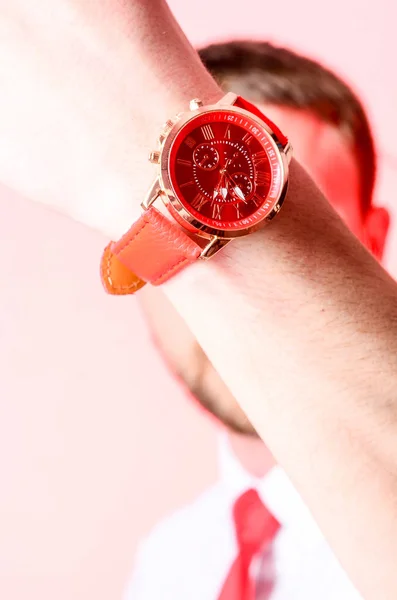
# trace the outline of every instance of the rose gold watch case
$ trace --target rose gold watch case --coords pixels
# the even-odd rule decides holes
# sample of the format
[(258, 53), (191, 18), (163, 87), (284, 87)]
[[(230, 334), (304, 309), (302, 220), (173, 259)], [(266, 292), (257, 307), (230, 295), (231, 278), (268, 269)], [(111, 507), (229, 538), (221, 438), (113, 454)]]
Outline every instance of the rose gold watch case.
[[(161, 146), (159, 159), (160, 171), (158, 182), (156, 181), (143, 205), (145, 209), (159, 196), (173, 217), (177, 216), (177, 221), (185, 226), (188, 231), (206, 239), (224, 241), (247, 235), (264, 227), (279, 211), (286, 196), (288, 184), (288, 167), (292, 152), (291, 144), (283, 145), (275, 134), (265, 122), (251, 112), (233, 105), (237, 98), (235, 94), (227, 93), (218, 103), (199, 108), (195, 110), (178, 115), (177, 119), (171, 126), (171, 121), (167, 122), (168, 132), (160, 137)], [(220, 230), (204, 224), (199, 221), (183, 206), (175, 192), (172, 185), (169, 170), (169, 158), (172, 145), (181, 128), (192, 119), (198, 115), (220, 110), (224, 106), (228, 110), (248, 117), (267, 133), (268, 138), (279, 160), (281, 168), (282, 183), (278, 196), (270, 213), (255, 225), (237, 230)]]

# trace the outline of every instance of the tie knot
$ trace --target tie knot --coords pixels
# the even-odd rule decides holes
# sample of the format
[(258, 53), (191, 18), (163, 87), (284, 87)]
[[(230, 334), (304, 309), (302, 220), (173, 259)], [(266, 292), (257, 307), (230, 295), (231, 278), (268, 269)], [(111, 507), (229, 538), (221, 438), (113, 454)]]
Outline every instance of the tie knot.
[(236, 500), (233, 511), (237, 540), (240, 547), (240, 551), (254, 555), (263, 547), (272, 541), (280, 526), (276, 519), (263, 504), (256, 490), (250, 488)]

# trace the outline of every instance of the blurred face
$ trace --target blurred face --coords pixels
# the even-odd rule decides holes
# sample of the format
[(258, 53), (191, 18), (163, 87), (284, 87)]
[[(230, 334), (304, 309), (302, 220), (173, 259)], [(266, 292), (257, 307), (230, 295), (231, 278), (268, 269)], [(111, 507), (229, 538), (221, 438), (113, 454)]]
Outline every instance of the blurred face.
[[(310, 113), (296, 109), (274, 106), (259, 106), (276, 124), (287, 133), (294, 149), (294, 155), (306, 169), (333, 206), (356, 236), (372, 251), (377, 258), (381, 259), (388, 226), (388, 213), (382, 208), (371, 209), (364, 217), (361, 208), (359, 168), (352, 148), (349, 142), (337, 128), (322, 121)], [(233, 431), (255, 436), (256, 432), (183, 321), (160, 290), (147, 286), (140, 294), (145, 312), (159, 348), (173, 372), (179, 375), (200, 403)]]

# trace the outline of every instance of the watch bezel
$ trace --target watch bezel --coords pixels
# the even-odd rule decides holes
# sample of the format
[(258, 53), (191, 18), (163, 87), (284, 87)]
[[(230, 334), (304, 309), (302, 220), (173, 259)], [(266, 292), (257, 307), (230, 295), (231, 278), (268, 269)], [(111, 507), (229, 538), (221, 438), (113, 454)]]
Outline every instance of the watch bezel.
[[(283, 146), (277, 136), (266, 123), (256, 115), (245, 109), (232, 105), (219, 103), (202, 107), (194, 111), (182, 115), (170, 130), (163, 141), (160, 156), (160, 168), (159, 183), (162, 191), (161, 200), (174, 218), (189, 231), (193, 231), (209, 239), (215, 236), (219, 238), (230, 239), (247, 235), (263, 228), (279, 211), (287, 193), (289, 171), (288, 166), (288, 160)], [(199, 116), (220, 111), (234, 112), (248, 118), (265, 132), (275, 152), (280, 165), (282, 182), (278, 195), (274, 201), (272, 210), (255, 224), (247, 227), (233, 230), (223, 230), (204, 224), (191, 214), (180, 200), (175, 192), (171, 179), (169, 162), (172, 146), (181, 129), (191, 121)]]

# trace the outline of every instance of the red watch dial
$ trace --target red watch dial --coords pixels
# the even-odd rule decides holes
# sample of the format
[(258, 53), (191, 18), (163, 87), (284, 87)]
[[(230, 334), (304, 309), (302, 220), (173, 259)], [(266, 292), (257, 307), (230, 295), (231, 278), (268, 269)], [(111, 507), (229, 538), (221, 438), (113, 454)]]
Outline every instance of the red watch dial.
[(177, 134), (172, 145), (169, 161), (169, 169), (171, 181), (176, 196), (182, 205), (196, 220), (205, 225), (222, 231), (244, 229), (255, 225), (270, 213), (279, 199), (282, 182), (282, 165), (269, 134), (253, 120), (238, 113), (226, 110), (217, 110), (200, 114), (186, 123)]

